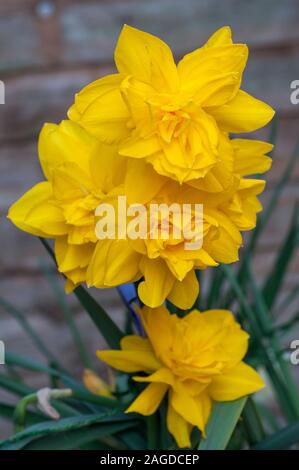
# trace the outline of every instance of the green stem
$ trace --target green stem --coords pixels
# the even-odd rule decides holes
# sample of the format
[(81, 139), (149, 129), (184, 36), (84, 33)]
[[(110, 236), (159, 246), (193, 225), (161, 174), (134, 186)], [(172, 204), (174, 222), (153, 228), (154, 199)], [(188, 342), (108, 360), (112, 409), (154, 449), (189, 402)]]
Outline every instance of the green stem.
[[(21, 399), (16, 406), (14, 414), (15, 430), (16, 433), (23, 431), (25, 429), (26, 417), (27, 409), (29, 405), (39, 403), (39, 395), (37, 391), (28, 395)], [(69, 389), (49, 389), (49, 399), (61, 399), (69, 397), (72, 395), (72, 391)], [(45, 412), (48, 410), (44, 410)]]
[(37, 395), (38, 394), (35, 393), (28, 395), (21, 400), (20, 400), (15, 409), (14, 417), (15, 427), (15, 433), (17, 433), (23, 431), (25, 427), (26, 416), (27, 408), (29, 405), (37, 402)]
[(148, 416), (146, 421), (147, 423), (147, 428), (148, 446), (148, 450), (154, 450), (158, 448), (158, 441), (159, 443), (158, 434), (158, 418), (156, 412), (154, 415)]
[(252, 332), (260, 347), (263, 352), (266, 370), (273, 385), (282, 409), (291, 423), (294, 419), (294, 414), (296, 414), (292, 400), (289, 399), (287, 386), (281, 376), (281, 370), (276, 370), (277, 366), (276, 361), (273, 362), (273, 357), (269, 355), (269, 351), (263, 340), (264, 333), (261, 329), (260, 322), (257, 322), (255, 310), (250, 307), (238, 283), (235, 275), (229, 266), (223, 265), (221, 268), (230, 282), (233, 290), (239, 301), (241, 308), (241, 313), (244, 320), (249, 320)]
[(266, 436), (264, 431), (263, 426), (254, 402), (252, 398), (249, 396), (247, 402), (242, 414), (243, 421), (250, 445), (253, 445), (265, 439)]
[(62, 292), (60, 287), (54, 278), (48, 267), (43, 260), (40, 260), (40, 265), (53, 291), (56, 296), (57, 301), (63, 313), (66, 322), (68, 326), (75, 345), (77, 347), (81, 360), (85, 367), (89, 369), (93, 369), (93, 364), (88, 352), (87, 351), (76, 324), (74, 320), (74, 317), (65, 298), (64, 292)]
[(267, 305), (261, 292), (257, 286), (250, 266), (248, 262), (247, 268), (258, 310), (258, 316), (261, 323), (261, 327), (265, 335), (268, 336), (270, 344), (273, 350), (277, 364), (279, 367), (283, 378), (287, 387), (287, 390), (291, 404), (294, 410), (294, 416), (291, 421), (296, 421), (299, 417), (299, 410), (298, 389), (295, 383), (289, 368), (280, 352), (281, 348), (276, 332), (269, 325), (271, 326), (271, 319)]

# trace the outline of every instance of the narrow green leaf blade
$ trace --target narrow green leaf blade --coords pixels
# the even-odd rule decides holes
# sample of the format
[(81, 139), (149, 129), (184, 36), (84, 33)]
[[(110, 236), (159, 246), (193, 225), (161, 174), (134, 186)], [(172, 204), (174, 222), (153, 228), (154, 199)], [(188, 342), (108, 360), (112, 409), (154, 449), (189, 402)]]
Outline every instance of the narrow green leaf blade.
[(127, 430), (135, 426), (137, 424), (133, 421), (129, 421), (127, 422), (123, 422), (108, 424), (103, 424), (93, 425), (83, 429), (75, 430), (42, 437), (27, 444), (23, 449), (26, 450), (70, 450), (77, 449), (82, 446), (101, 438), (114, 435), (119, 432)]
[[(15, 409), (15, 406), (7, 403), (1, 402), (0, 403), (0, 417), (7, 420), (12, 421), (13, 421)], [(31, 425), (41, 422), (41, 421), (47, 419), (42, 414), (29, 411), (27, 411), (26, 416), (26, 424)]]
[(91, 318), (94, 323), (105, 339), (111, 348), (119, 348), (120, 340), (124, 335), (121, 331), (108, 315), (106, 312), (82, 286), (80, 286), (75, 289), (74, 293)]
[(263, 231), (275, 208), (277, 204), (281, 194), (285, 187), (293, 171), (295, 165), (297, 161), (299, 148), (299, 140), (295, 146), (294, 150), (289, 160), (286, 168), (282, 174), (280, 179), (276, 185), (272, 195), (268, 204), (264, 211), (262, 213), (258, 221), (257, 225), (255, 229), (252, 233), (252, 235), (248, 249), (251, 252), (253, 252), (257, 244), (258, 239)]
[(297, 443), (299, 443), (299, 422), (297, 422), (274, 434), (263, 441), (254, 446), (254, 449), (261, 450), (284, 450)]
[(74, 316), (71, 310), (67, 301), (66, 296), (61, 286), (58, 282), (53, 272), (50, 270), (48, 265), (41, 258), (40, 264), (42, 271), (47, 279), (51, 288), (52, 288), (54, 294), (63, 314), (73, 340), (81, 358), (82, 362), (86, 368), (92, 369), (92, 360), (85, 346), (78, 328), (75, 321)]
[(296, 248), (298, 244), (298, 229), (297, 216), (298, 211), (296, 206), (290, 227), (286, 236), (279, 250), (276, 258), (274, 264), (273, 268), (264, 285), (263, 290), (263, 295), (265, 302), (269, 309), (271, 309), (276, 299), (281, 287), (290, 262), (292, 259)]
[(102, 423), (109, 424), (113, 423), (136, 422), (136, 417), (133, 421), (132, 416), (128, 416), (123, 413), (118, 413), (114, 411), (109, 411), (109, 412), (98, 414), (74, 416), (65, 418), (55, 422), (51, 421), (42, 422), (29, 427), (25, 430), (19, 433), (0, 443), (0, 450), (16, 449), (21, 448), (29, 442), (46, 435), (48, 436), (53, 434), (69, 432), (75, 430), (81, 430), (92, 425)]
[[(86, 311), (89, 315), (91, 319), (105, 339), (111, 348), (119, 348), (120, 340), (124, 335), (123, 333), (112, 320), (106, 312), (95, 300), (82, 286), (78, 286), (74, 291), (74, 293)], [(46, 239), (40, 238), (42, 243), (56, 264), (56, 261), (54, 253), (51, 247)]]
[[(65, 373), (57, 369), (51, 368), (40, 363), (25, 356), (20, 356), (6, 351), (6, 360), (7, 364), (15, 365), (30, 370), (37, 372), (42, 372), (52, 376), (58, 377), (62, 382), (74, 391), (74, 397), (84, 400), (88, 402), (97, 404), (101, 406), (112, 408), (119, 408), (119, 401), (106, 397), (96, 395), (91, 393), (80, 383)], [(16, 383), (16, 380), (12, 384), (10, 380), (9, 385), (13, 388), (21, 388), (22, 391), (23, 384)], [(35, 390), (29, 389), (30, 390), (19, 394), (26, 395)], [(2, 375), (0, 375), (0, 387), (1, 385), (1, 379)]]
[(35, 390), (21, 382), (17, 380), (12, 378), (5, 374), (0, 374), (0, 389), (3, 389), (14, 394), (18, 396), (22, 396), (27, 395), (33, 392)]
[(7, 312), (9, 314), (14, 318), (16, 322), (18, 322), (25, 332), (29, 337), (38, 350), (46, 359), (57, 362), (57, 360), (42, 341), (40, 336), (29, 323), (25, 315), (17, 308), (9, 302), (3, 298), (0, 298), (0, 304)]
[(206, 431), (207, 435), (206, 439), (202, 439), (199, 446), (198, 450), (223, 450), (226, 448), (240, 416), (247, 400), (247, 396), (230, 402), (217, 402), (214, 406), (210, 418), (208, 422)]

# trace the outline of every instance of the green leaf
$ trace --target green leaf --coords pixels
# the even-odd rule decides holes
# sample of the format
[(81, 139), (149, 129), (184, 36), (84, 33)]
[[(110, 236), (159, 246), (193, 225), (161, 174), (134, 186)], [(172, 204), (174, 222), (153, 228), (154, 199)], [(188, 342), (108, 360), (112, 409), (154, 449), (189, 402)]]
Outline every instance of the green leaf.
[[(250, 329), (249, 331), (255, 341), (263, 354), (263, 363), (265, 364), (267, 372), (272, 382), (275, 391), (279, 400), (281, 407), (291, 423), (296, 417), (296, 410), (290, 401), (287, 386), (278, 367), (271, 354), (271, 349), (265, 345), (264, 337), (264, 333), (261, 328), (259, 314), (256, 308), (252, 308), (249, 304), (241, 288), (237, 278), (230, 266), (222, 265), (221, 267), (232, 287), (232, 291), (238, 300), (241, 307), (239, 312), (242, 316), (243, 322), (247, 321), (247, 324)], [(246, 268), (244, 272), (247, 273), (248, 264), (245, 262), (244, 267)]]
[(277, 432), (279, 429), (279, 424), (278, 422), (279, 416), (275, 416), (272, 411), (272, 410), (268, 408), (266, 404), (261, 403), (257, 403), (256, 405), (258, 410), (259, 415), (261, 416), (262, 420), (265, 425), (266, 429), (268, 429), (272, 432)]
[(69, 328), (74, 344), (78, 351), (83, 364), (87, 368), (92, 369), (92, 361), (88, 352), (86, 349), (75, 321), (73, 313), (71, 311), (64, 292), (53, 273), (49, 268), (49, 266), (41, 258), (40, 265), (42, 270), (49, 283), (56, 297), (57, 302), (63, 312), (64, 318)]
[(133, 418), (122, 413), (118, 413), (114, 411), (108, 413), (103, 413), (94, 415), (83, 415), (65, 418), (58, 421), (43, 422), (32, 426), (23, 431), (0, 443), (0, 450), (18, 449), (22, 448), (31, 441), (46, 435), (48, 436), (59, 433), (64, 433), (75, 430), (80, 430), (98, 423), (105, 423), (105, 424), (130, 422), (134, 421), (136, 424), (136, 418), (132, 419)]
[(277, 315), (281, 314), (279, 313), (287, 309), (290, 304), (298, 297), (299, 293), (299, 284), (296, 284), (290, 291), (278, 306), (276, 307), (276, 311)]
[(147, 432), (148, 446), (148, 450), (154, 450), (158, 448), (159, 444), (159, 432), (158, 415), (159, 414), (155, 413), (151, 415), (146, 417)]
[(295, 314), (291, 316), (290, 320), (278, 325), (279, 326), (275, 327), (275, 331), (276, 331), (282, 334), (287, 333), (299, 322), (299, 312), (296, 312)]
[(274, 117), (271, 122), (270, 129), (269, 142), (273, 145), (275, 145), (277, 138), (278, 131), (279, 117), (278, 113), (277, 112), (274, 116)]
[(297, 221), (298, 211), (296, 206), (293, 216), (291, 224), (287, 234), (279, 250), (271, 272), (266, 281), (263, 288), (263, 296), (265, 300), (266, 305), (271, 309), (276, 299), (281, 287), (290, 262), (293, 258), (294, 252), (297, 247), (298, 243), (298, 225)]
[[(15, 406), (7, 403), (0, 402), (0, 416), (4, 419), (6, 419), (10, 421), (13, 421), (15, 409)], [(27, 424), (31, 426), (32, 425), (40, 422), (45, 420), (46, 418), (41, 413), (37, 413), (29, 411), (27, 411), (26, 416), (26, 420)]]
[[(259, 215), (256, 227), (252, 232), (249, 242), (246, 246), (246, 250), (238, 265), (237, 279), (244, 290), (247, 284), (246, 271), (245, 263), (247, 258), (253, 256), (259, 239), (269, 220), (274, 211), (281, 194), (285, 187), (291, 175), (297, 160), (299, 148), (299, 139), (290, 158), (287, 166), (280, 179), (276, 185), (269, 202), (264, 211)], [(228, 308), (234, 301), (234, 294), (231, 288), (226, 294), (225, 299), (222, 300), (222, 308)], [(276, 130), (275, 135), (276, 137)]]
[(53, 361), (57, 363), (56, 359), (43, 342), (40, 337), (40, 336), (29, 323), (26, 317), (22, 312), (9, 302), (2, 298), (0, 298), (0, 305), (20, 324), (24, 331), (30, 338), (40, 353), (47, 359)]
[(122, 431), (127, 430), (135, 426), (137, 422), (131, 421), (124, 422), (92, 425), (85, 428), (43, 437), (31, 442), (23, 447), (23, 450), (71, 450), (80, 448), (80, 447), (96, 440), (97, 439), (113, 435)]
[(291, 446), (299, 442), (299, 422), (297, 422), (280, 431), (269, 437), (263, 441), (254, 446), (254, 449), (261, 450), (282, 450), (287, 449)]
[[(63, 383), (71, 388), (74, 392), (74, 397), (93, 403), (97, 404), (101, 406), (112, 408), (118, 408), (121, 406), (117, 400), (111, 399), (106, 397), (98, 396), (89, 392), (84, 386), (76, 381), (71, 377), (66, 374), (60, 370), (48, 367), (30, 358), (6, 352), (6, 360), (7, 364), (10, 364), (25, 368), (32, 371), (41, 372), (45, 373), (51, 376), (55, 376), (59, 378)], [(23, 393), (26, 395), (32, 392), (32, 388), (29, 392)], [(1, 376), (0, 374), (0, 387), (1, 385)]]
[(258, 239), (260, 235), (264, 229), (274, 210), (276, 206), (280, 196), (286, 185), (292, 173), (297, 160), (299, 148), (299, 139), (295, 146), (293, 153), (289, 159), (288, 164), (282, 175), (280, 179), (276, 185), (271, 198), (266, 208), (262, 213), (258, 221), (257, 225), (255, 229), (252, 233), (252, 235), (248, 249), (248, 252), (253, 252), (256, 246)]
[[(290, 370), (289, 365), (281, 354), (281, 346), (276, 332), (273, 328), (269, 311), (262, 293), (257, 285), (251, 270), (248, 262), (248, 269), (253, 296), (255, 300), (255, 308), (252, 309), (257, 312), (257, 318), (259, 319), (262, 330), (268, 337), (268, 341), (273, 355), (277, 360), (272, 362), (278, 368), (280, 368), (282, 377), (284, 380), (289, 404), (292, 409), (292, 416), (289, 416), (291, 422), (299, 418), (299, 412), (298, 389)], [(273, 280), (273, 288), (275, 288), (275, 283)]]
[(111, 319), (106, 312), (82, 286), (80, 286), (75, 289), (74, 293), (91, 318), (94, 323), (105, 339), (110, 347), (114, 349), (119, 348), (121, 338), (125, 335), (122, 332)]
[(242, 418), (242, 422), (244, 426), (250, 445), (256, 444), (265, 438), (265, 433), (262, 422), (260, 418), (259, 414), (252, 397), (248, 397), (248, 399), (243, 411)]
[[(119, 348), (120, 340), (124, 335), (123, 333), (112, 320), (106, 312), (95, 300), (82, 286), (78, 286), (74, 291), (74, 293), (86, 311), (89, 315), (91, 319), (103, 336), (111, 348)], [(56, 261), (54, 253), (46, 239), (40, 238), (42, 243), (56, 264)]]
[(5, 419), (11, 420), (13, 419), (14, 409), (15, 407), (12, 405), (6, 403), (0, 402), (0, 416)]
[(31, 393), (35, 390), (30, 387), (29, 387), (18, 380), (12, 378), (7, 375), (3, 374), (0, 374), (0, 388), (19, 396), (23, 396)]
[(227, 446), (247, 400), (247, 396), (230, 402), (217, 402), (214, 406), (206, 428), (206, 433), (207, 435), (206, 439), (202, 439), (198, 448), (200, 450), (224, 450)]
[(130, 449), (135, 450), (144, 450), (147, 448), (146, 441), (143, 436), (140, 427), (137, 430), (133, 429), (128, 430), (124, 432), (122, 432), (118, 434), (118, 438)]
[(209, 309), (214, 308), (219, 305), (219, 301), (221, 292), (223, 288), (224, 282), (224, 276), (223, 272), (219, 269), (213, 269), (211, 273), (210, 288), (207, 300), (207, 309)]

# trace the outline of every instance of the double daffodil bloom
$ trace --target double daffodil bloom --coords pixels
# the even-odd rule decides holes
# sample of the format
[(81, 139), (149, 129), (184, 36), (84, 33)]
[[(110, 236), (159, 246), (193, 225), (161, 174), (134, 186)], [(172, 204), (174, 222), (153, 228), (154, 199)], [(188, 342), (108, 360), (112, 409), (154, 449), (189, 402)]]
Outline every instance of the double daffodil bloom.
[[(39, 158), (46, 180), (39, 183), (31, 189), (9, 209), (9, 218), (21, 229), (38, 236), (55, 239), (55, 254), (59, 269), (67, 278), (66, 289), (69, 291), (82, 282), (102, 289), (141, 279), (138, 292), (143, 303), (151, 307), (159, 307), (166, 298), (182, 309), (191, 308), (198, 295), (199, 288), (195, 270), (236, 261), (242, 241), (240, 230), (247, 230), (254, 227), (256, 214), (261, 208), (256, 196), (263, 190), (264, 181), (245, 178), (251, 173), (267, 171), (272, 159), (264, 155), (271, 149), (271, 145), (262, 142), (237, 139), (231, 142), (224, 133), (221, 137), (221, 159), (210, 174), (200, 180), (195, 180), (182, 184), (156, 173), (151, 165), (143, 160), (136, 160), (120, 156), (114, 146), (101, 143), (76, 123), (64, 120), (60, 125), (46, 124), (41, 133), (39, 141)], [(96, 209), (102, 203), (117, 205), (118, 196), (126, 196), (128, 204), (143, 204), (148, 213), (151, 203), (160, 204), (203, 204), (203, 220), (202, 247), (186, 251), (184, 234), (176, 239), (172, 237), (151, 239), (149, 230), (145, 239), (98, 239), (96, 233), (97, 216)], [(215, 184), (215, 175), (221, 175), (221, 184)], [(162, 223), (159, 215), (156, 222), (160, 229)], [(117, 216), (115, 220), (117, 234)], [(170, 226), (174, 224), (170, 217)]]
[(235, 320), (231, 312), (224, 310), (212, 310), (201, 312), (195, 310), (183, 318), (171, 315), (164, 306), (153, 310), (145, 307), (140, 314), (148, 338), (133, 335), (124, 337), (121, 342), (121, 350), (98, 351), (97, 355), (103, 361), (118, 370), (128, 373), (144, 372), (144, 375), (132, 376), (135, 381), (148, 384), (126, 411), (135, 412), (145, 415), (151, 415), (157, 410), (164, 397), (168, 394), (167, 428), (174, 437), (179, 447), (190, 447), (190, 433), (195, 426), (205, 435), (205, 427), (215, 401), (231, 401), (255, 392), (263, 388), (264, 384), (257, 372), (243, 361), (248, 345), (248, 335)]
[(78, 284), (85, 281), (87, 268), (97, 240), (95, 232), (95, 209), (104, 197), (112, 192), (119, 184), (122, 172), (122, 158), (117, 155), (114, 148), (100, 143), (77, 124), (64, 120), (59, 126), (52, 124), (46, 124), (42, 129), (39, 140), (39, 159), (46, 180), (37, 184), (10, 207), (8, 216), (17, 227), (36, 236), (55, 239), (55, 254), (59, 269), (67, 278), (66, 290), (70, 291)]
[[(204, 46), (188, 54), (176, 65), (170, 48), (159, 38), (125, 25), (121, 32), (115, 51), (115, 61), (118, 73), (110, 75), (93, 82), (76, 95), (75, 101), (68, 113), (69, 118), (79, 123), (91, 134), (98, 138), (101, 142), (118, 144), (119, 154), (137, 159), (143, 159), (152, 164), (156, 172), (182, 182), (203, 178), (219, 163), (221, 132), (237, 133), (253, 131), (266, 125), (271, 119), (274, 113), (270, 106), (258, 100), (240, 89), (242, 78), (248, 55), (248, 50), (245, 44), (233, 44), (230, 27), (224, 27), (214, 33)], [(216, 186), (222, 182), (220, 174), (214, 176)]]

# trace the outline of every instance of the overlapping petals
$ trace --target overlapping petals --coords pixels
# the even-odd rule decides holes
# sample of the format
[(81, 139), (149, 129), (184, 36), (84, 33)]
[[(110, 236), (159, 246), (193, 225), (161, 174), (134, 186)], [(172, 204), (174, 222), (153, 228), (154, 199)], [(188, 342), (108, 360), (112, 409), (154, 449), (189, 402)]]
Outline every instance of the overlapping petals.
[(210, 38), (204, 46), (188, 54), (176, 65), (169, 47), (157, 37), (125, 25), (120, 35), (115, 51), (115, 62), (119, 72), (96, 81), (85, 88), (76, 96), (75, 101), (69, 111), (69, 118), (79, 123), (102, 142), (117, 143), (119, 154), (151, 163), (158, 173), (182, 182), (203, 178), (214, 168), (221, 157), (221, 132), (248, 132), (262, 127), (270, 121), (273, 116), (273, 111), (269, 106), (239, 89), (248, 55), (247, 45), (233, 43), (230, 28), (226, 27), (220, 29)]
[(46, 124), (41, 133), (39, 141), (39, 155), (42, 168), (47, 181), (40, 182), (11, 206), (8, 216), (17, 227), (37, 236), (55, 239), (55, 252), (59, 270), (65, 274), (68, 280), (66, 290), (70, 290), (76, 285), (86, 280), (86, 271), (97, 240), (95, 232), (95, 209), (103, 198), (118, 186), (122, 169), (122, 159), (117, 155), (114, 148), (100, 143), (77, 124), (65, 120), (59, 126), (52, 124)]
[(145, 415), (150, 415), (156, 411), (165, 395), (168, 394), (167, 426), (169, 431), (174, 437), (179, 447), (190, 447), (190, 433), (195, 425), (205, 436), (205, 427), (215, 401), (231, 401), (260, 390), (264, 385), (262, 379), (252, 368), (242, 361), (247, 351), (248, 343), (248, 335), (235, 320), (231, 312), (223, 310), (210, 310), (205, 312), (193, 311), (183, 318), (171, 315), (164, 306), (153, 310), (146, 307), (139, 313), (148, 338), (127, 335), (121, 342), (121, 350), (98, 351), (98, 357), (115, 369), (130, 373), (143, 372), (147, 375), (132, 376), (135, 381), (148, 384), (126, 411), (135, 412)]
[[(264, 154), (271, 150), (271, 146), (262, 142), (238, 139), (230, 141), (225, 133), (221, 135), (221, 158), (207, 177), (181, 184), (155, 172), (152, 166), (144, 160), (135, 160), (118, 155), (115, 146), (101, 143), (76, 123), (64, 120), (60, 125), (46, 124), (41, 133), (39, 141), (40, 162), (47, 181), (40, 182), (10, 208), (9, 217), (19, 228), (35, 235), (55, 239), (55, 253), (59, 269), (68, 278), (67, 291), (71, 290), (81, 282), (100, 288), (112, 287), (125, 283), (140, 280), (138, 292), (143, 303), (153, 308), (161, 305), (166, 298), (182, 309), (191, 308), (200, 292), (195, 270), (224, 263), (232, 263), (238, 259), (238, 251), (242, 243), (241, 230), (249, 230), (255, 226), (256, 213), (262, 208), (256, 196), (263, 190), (264, 181), (246, 178), (252, 172), (264, 172), (270, 165), (271, 159)], [(197, 249), (186, 249), (186, 239), (184, 233), (178, 237), (163, 238), (162, 231), (156, 239), (152, 237), (150, 224), (145, 238), (131, 237), (134, 228), (129, 218), (125, 221), (129, 235), (124, 239), (98, 239), (96, 232), (97, 217), (96, 210), (100, 202), (114, 205), (117, 211), (118, 196), (125, 196), (128, 204), (143, 204), (149, 218), (151, 204), (166, 204), (168, 208), (173, 204), (203, 205), (201, 243)], [(161, 230), (164, 214), (159, 212), (156, 221), (156, 226)], [(172, 230), (176, 224), (175, 215), (169, 212), (169, 222)], [(115, 232), (118, 232), (118, 218), (114, 218)]]
[[(225, 27), (216, 32), (204, 46), (188, 54), (176, 65), (169, 47), (157, 37), (124, 25), (115, 50), (115, 61), (118, 72), (95, 81), (78, 93), (68, 113), (69, 120), (44, 126), (39, 137), (39, 158), (45, 179), (37, 184), (11, 206), (8, 216), (17, 227), (36, 236), (53, 239), (58, 269), (67, 279), (66, 290), (71, 291), (81, 283), (100, 288), (114, 287), (129, 282), (138, 282), (138, 297), (145, 306), (140, 314), (147, 337), (131, 335), (121, 339), (121, 350), (101, 351), (97, 356), (116, 369), (131, 374), (139, 373), (133, 380), (147, 385), (126, 411), (149, 415), (155, 412), (166, 394), (168, 398), (167, 425), (179, 447), (190, 447), (190, 433), (195, 426), (205, 436), (206, 424), (215, 401), (230, 401), (257, 391), (263, 387), (263, 382), (257, 373), (243, 361), (248, 347), (248, 335), (243, 331), (230, 312), (223, 310), (193, 311), (182, 318), (170, 314), (163, 305), (166, 299), (181, 309), (191, 309), (199, 294), (197, 271), (238, 260), (239, 250), (243, 243), (242, 232), (255, 228), (257, 214), (262, 208), (258, 198), (264, 189), (266, 182), (256, 177), (271, 167), (271, 145), (261, 141), (238, 138), (232, 139), (231, 133), (250, 132), (267, 124), (273, 116), (273, 109), (240, 89), (248, 54), (246, 44), (233, 44), (230, 28)], [(85, 383), (95, 393), (112, 396), (112, 390), (88, 370), (85, 375)], [(199, 228), (195, 225), (198, 215), (196, 209), (199, 204), (202, 208)], [(188, 222), (180, 210), (188, 206)], [(102, 212), (103, 206), (107, 209), (105, 218)], [(188, 226), (199, 229), (185, 231)]]
[[(266, 124), (273, 114), (271, 108), (240, 90), (242, 75), (247, 59), (247, 46), (232, 43), (230, 28), (225, 27), (216, 32), (204, 46), (188, 54), (176, 65), (169, 47), (160, 39), (125, 25), (122, 31), (115, 52), (115, 61), (119, 72), (93, 82), (78, 94), (69, 112), (70, 120), (57, 125), (48, 123), (43, 127), (39, 141), (39, 158), (46, 180), (39, 183), (22, 197), (10, 208), (9, 217), (17, 227), (34, 235), (54, 239), (56, 259), (60, 271), (66, 275), (68, 292), (82, 282), (99, 288), (112, 287), (139, 280), (138, 293), (143, 303), (153, 308), (158, 307), (167, 299), (180, 308), (187, 309), (192, 307), (199, 293), (196, 270), (237, 261), (243, 241), (241, 232), (255, 228), (257, 214), (262, 208), (258, 198), (265, 185), (264, 181), (250, 176), (266, 172), (272, 163), (267, 155), (272, 149), (271, 145), (263, 142), (243, 139), (231, 139), (230, 132), (248, 131)], [(165, 205), (169, 208), (176, 204), (203, 205), (202, 232), (189, 239), (181, 226), (179, 236), (174, 237), (171, 231), (179, 228), (176, 215), (170, 211), (168, 222), (171, 228), (168, 239), (163, 231), (166, 216), (160, 211), (156, 216), (153, 226), (159, 230), (158, 237), (153, 237), (152, 219), (143, 236), (136, 236), (136, 225), (128, 215), (120, 224), (118, 217), (113, 222), (114, 237), (99, 238), (97, 231), (99, 220), (97, 209), (100, 204), (110, 204), (118, 211), (120, 197), (126, 197), (126, 209), (131, 205), (144, 205), (145, 219), (149, 221), (151, 205)], [(123, 223), (126, 229), (126, 237), (119, 236), (120, 227)], [(190, 219), (194, 222), (196, 214), (193, 208)], [(185, 247), (197, 241), (197, 248)]]

